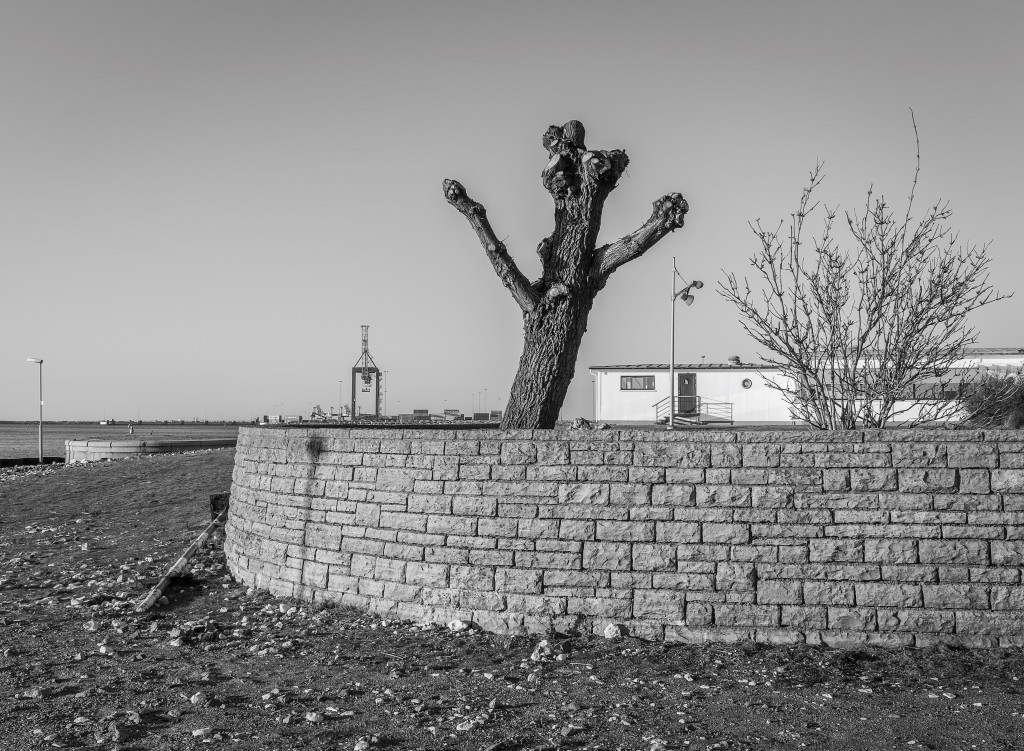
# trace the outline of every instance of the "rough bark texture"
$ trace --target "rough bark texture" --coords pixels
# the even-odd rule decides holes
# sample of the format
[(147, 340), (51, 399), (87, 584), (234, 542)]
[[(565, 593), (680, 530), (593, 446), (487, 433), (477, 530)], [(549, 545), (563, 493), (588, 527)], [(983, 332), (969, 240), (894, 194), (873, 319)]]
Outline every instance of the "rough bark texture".
[(655, 201), (652, 215), (640, 228), (612, 244), (596, 247), (604, 203), (629, 162), (624, 151), (587, 150), (585, 143), (585, 129), (579, 121), (571, 121), (562, 127), (550, 126), (541, 140), (551, 158), (542, 173), (542, 183), (555, 202), (555, 231), (537, 247), (544, 268), (540, 279), (530, 284), (491, 229), (484, 207), (470, 198), (458, 181), (444, 180), (445, 198), (469, 220), (498, 276), (524, 312), (524, 348), (502, 423), (502, 428), (553, 428), (574, 373), (577, 356), (594, 298), (617, 268), (644, 253), (664, 236), (682, 225), (689, 205), (677, 192)]

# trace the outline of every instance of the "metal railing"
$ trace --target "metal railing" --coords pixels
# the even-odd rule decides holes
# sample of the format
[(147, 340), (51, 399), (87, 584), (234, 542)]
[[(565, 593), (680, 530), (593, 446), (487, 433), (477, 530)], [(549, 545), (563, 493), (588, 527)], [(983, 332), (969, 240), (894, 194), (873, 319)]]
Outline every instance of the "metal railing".
[[(733, 416), (733, 403), (708, 400), (698, 396), (677, 396), (673, 419), (673, 424), (702, 424), (726, 422), (730, 424), (734, 423)], [(653, 405), (656, 412), (655, 423), (667, 423), (669, 419), (670, 408), (669, 404), (671, 397), (666, 397)]]

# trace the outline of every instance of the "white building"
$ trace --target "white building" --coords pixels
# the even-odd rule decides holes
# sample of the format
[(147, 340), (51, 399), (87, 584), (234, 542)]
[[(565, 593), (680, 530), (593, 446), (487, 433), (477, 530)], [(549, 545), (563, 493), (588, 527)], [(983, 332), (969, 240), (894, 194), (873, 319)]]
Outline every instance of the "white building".
[[(680, 397), (681, 411), (690, 414), (692, 422), (713, 423), (796, 423), (782, 393), (768, 384), (784, 378), (777, 369), (760, 363), (743, 363), (736, 357), (730, 363), (698, 364), (681, 364), (674, 366), (677, 382), (676, 395)], [(594, 380), (594, 416), (598, 422), (635, 422), (651, 424), (668, 418), (669, 366), (665, 364), (591, 366), (590, 372)], [(1024, 348), (976, 348), (969, 351), (969, 356), (955, 365), (957, 370), (973, 370), (979, 368), (1019, 368), (1024, 366)]]

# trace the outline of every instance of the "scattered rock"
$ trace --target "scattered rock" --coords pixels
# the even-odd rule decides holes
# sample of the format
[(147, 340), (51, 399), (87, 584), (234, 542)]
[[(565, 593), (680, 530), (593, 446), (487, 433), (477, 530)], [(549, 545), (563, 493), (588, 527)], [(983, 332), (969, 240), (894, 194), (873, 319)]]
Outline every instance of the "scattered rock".
[(606, 639), (612, 640), (621, 638), (627, 635), (628, 631), (624, 625), (615, 623), (609, 623), (604, 629), (603, 634)]
[(456, 619), (448, 622), (447, 626), (450, 631), (454, 633), (462, 633), (470, 628), (469, 624), (459, 619)]
[(549, 660), (553, 657), (554, 652), (548, 640), (542, 640), (537, 644), (530, 657), (531, 660), (535, 662), (540, 662)]

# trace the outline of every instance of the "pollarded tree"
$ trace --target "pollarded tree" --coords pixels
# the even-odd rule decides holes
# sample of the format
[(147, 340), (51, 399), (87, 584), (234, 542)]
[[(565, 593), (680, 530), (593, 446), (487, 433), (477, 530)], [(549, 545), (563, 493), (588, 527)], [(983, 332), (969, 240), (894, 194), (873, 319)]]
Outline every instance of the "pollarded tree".
[(655, 200), (652, 214), (640, 228), (613, 243), (596, 246), (604, 203), (629, 162), (624, 150), (588, 150), (584, 143), (585, 131), (580, 121), (571, 121), (560, 127), (550, 125), (542, 139), (551, 159), (542, 172), (542, 184), (554, 200), (554, 231), (537, 247), (543, 270), (540, 278), (531, 283), (519, 269), (491, 227), (484, 207), (469, 197), (464, 187), (456, 180), (443, 180), (445, 198), (470, 222), (498, 276), (522, 310), (524, 325), (524, 348), (501, 425), (502, 429), (554, 427), (575, 370), (576, 359), (594, 299), (615, 269), (640, 256), (670, 232), (682, 226), (689, 206), (678, 192)]

